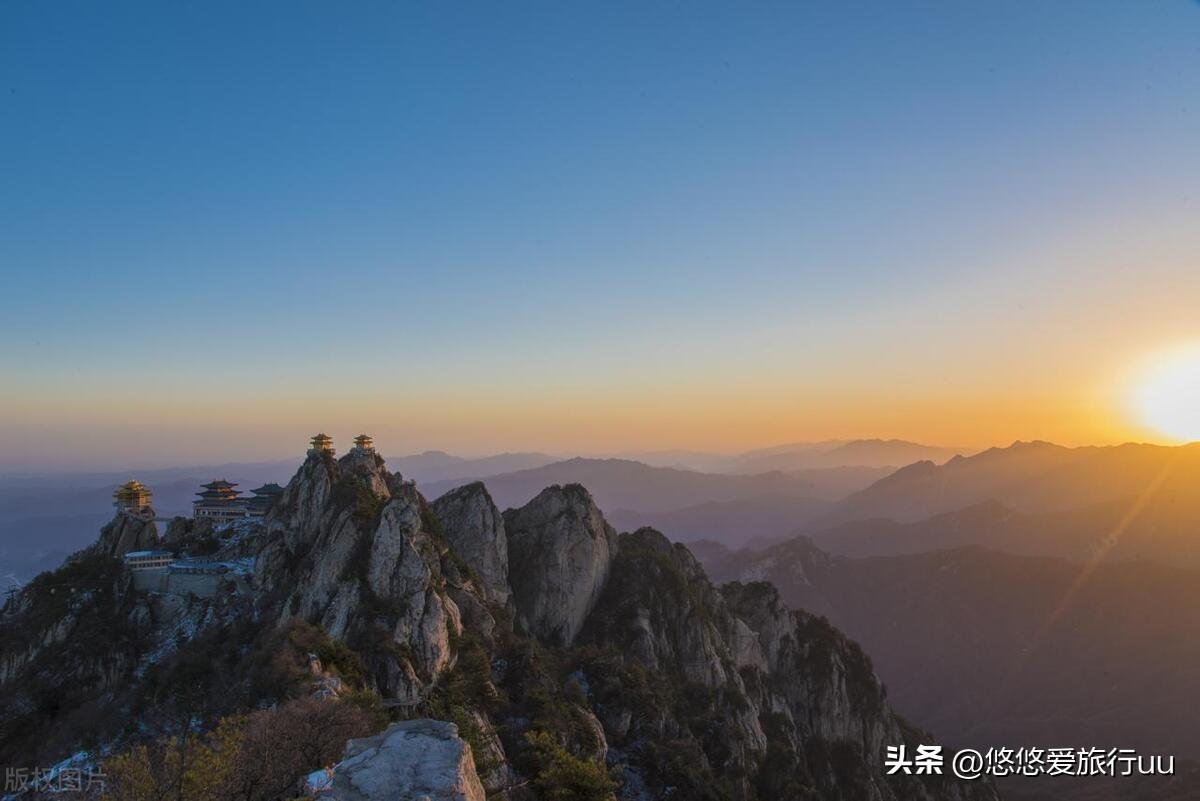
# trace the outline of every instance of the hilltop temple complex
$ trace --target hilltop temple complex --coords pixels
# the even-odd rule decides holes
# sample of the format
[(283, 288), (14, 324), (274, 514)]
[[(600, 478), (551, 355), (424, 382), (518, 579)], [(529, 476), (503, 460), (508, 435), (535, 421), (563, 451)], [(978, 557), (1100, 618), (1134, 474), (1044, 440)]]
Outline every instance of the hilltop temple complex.
[(284, 491), (280, 484), (270, 483), (252, 490), (253, 497), (243, 498), (240, 490), (236, 489), (237, 484), (223, 479), (219, 479), (204, 485), (197, 500), (193, 502), (193, 519), (198, 520), (208, 519), (216, 523), (222, 523), (240, 519), (265, 516)]
[(197, 493), (198, 497), (193, 503), (193, 517), (197, 520), (208, 519), (220, 524), (232, 520), (248, 517), (245, 501), (241, 497), (241, 492), (235, 488), (239, 485), (223, 479), (218, 479), (202, 486), (204, 491)]
[[(248, 587), (244, 574), (244, 565), (237, 564), (238, 560), (221, 561), (209, 556), (189, 556), (186, 548), (175, 547), (165, 550), (153, 524), (158, 519), (151, 505), (152, 490), (136, 479), (131, 479), (114, 490), (113, 504), (123, 525), (137, 527), (137, 532), (151, 531), (150, 537), (135, 538), (126, 543), (124, 536), (118, 535), (112, 552), (122, 557), (126, 568), (133, 574), (135, 585), (139, 590), (162, 594), (209, 596), (217, 592), (224, 581), (232, 581), (244, 590)], [(193, 519), (219, 525), (247, 519), (264, 517), (286, 492), (279, 483), (268, 483), (251, 490), (251, 497), (245, 497), (236, 482), (221, 478), (202, 485), (193, 504)], [(377, 460), (373, 439), (366, 433), (355, 437), (349, 455)], [(308, 454), (335, 454), (332, 438), (322, 432), (311, 438)]]
[[(284, 493), (284, 488), (277, 483), (268, 483), (251, 490), (252, 497), (244, 497), (237, 483), (221, 478), (204, 484), (193, 503), (193, 520), (209, 520), (219, 524), (247, 518), (264, 517)], [(113, 505), (120, 511), (138, 518), (154, 519), (154, 510), (150, 507), (151, 489), (135, 479), (131, 479), (114, 490)], [(311, 437), (309, 453), (325, 453), (335, 455), (332, 438), (322, 432)], [(375, 449), (372, 437), (366, 434), (356, 436), (350, 453), (373, 454)]]
[(148, 487), (134, 479), (130, 479), (115, 490), (113, 494), (113, 505), (117, 510), (140, 518), (153, 517), (154, 513), (150, 505), (152, 493)]

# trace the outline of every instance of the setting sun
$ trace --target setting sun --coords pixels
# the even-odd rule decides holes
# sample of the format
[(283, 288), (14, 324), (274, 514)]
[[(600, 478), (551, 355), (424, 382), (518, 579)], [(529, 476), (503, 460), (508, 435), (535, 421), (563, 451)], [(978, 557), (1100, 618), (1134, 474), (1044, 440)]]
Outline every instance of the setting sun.
[(1150, 365), (1134, 391), (1133, 404), (1139, 422), (1171, 438), (1184, 441), (1200, 440), (1200, 343), (1166, 353)]

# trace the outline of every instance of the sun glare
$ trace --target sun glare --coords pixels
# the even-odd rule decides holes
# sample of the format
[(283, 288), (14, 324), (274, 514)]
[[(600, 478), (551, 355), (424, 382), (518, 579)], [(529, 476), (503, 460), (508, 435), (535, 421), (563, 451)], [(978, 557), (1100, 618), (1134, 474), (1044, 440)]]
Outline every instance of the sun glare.
[(1139, 422), (1175, 440), (1186, 441), (1200, 440), (1200, 343), (1165, 354), (1150, 365), (1134, 390), (1133, 405)]

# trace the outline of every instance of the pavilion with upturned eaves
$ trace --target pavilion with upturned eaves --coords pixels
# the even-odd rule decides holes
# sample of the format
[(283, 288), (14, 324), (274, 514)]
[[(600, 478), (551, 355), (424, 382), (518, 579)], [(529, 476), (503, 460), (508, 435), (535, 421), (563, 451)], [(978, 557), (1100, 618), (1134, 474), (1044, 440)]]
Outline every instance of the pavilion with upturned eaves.
[(235, 488), (239, 485), (222, 479), (203, 485), (203, 492), (198, 493), (198, 499), (193, 503), (194, 509), (193, 517), (197, 520), (206, 519), (219, 523), (249, 517), (250, 511), (246, 501), (240, 497), (242, 493)]
[(113, 505), (119, 510), (134, 512), (138, 512), (150, 506), (151, 490), (140, 482), (134, 479), (130, 479), (115, 490), (113, 494)]
[(332, 438), (324, 433), (319, 433), (311, 438), (310, 445), (310, 452), (326, 452), (333, 456), (335, 452), (332, 446)]

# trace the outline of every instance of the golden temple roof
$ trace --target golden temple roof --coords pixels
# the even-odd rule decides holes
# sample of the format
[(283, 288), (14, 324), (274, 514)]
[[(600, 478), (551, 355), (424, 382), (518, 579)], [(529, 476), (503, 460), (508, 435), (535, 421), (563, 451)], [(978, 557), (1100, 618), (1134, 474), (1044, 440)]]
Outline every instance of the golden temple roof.
[(130, 479), (115, 490), (113, 494), (114, 501), (121, 505), (133, 505), (144, 506), (148, 504), (152, 492), (147, 486), (134, 479)]

